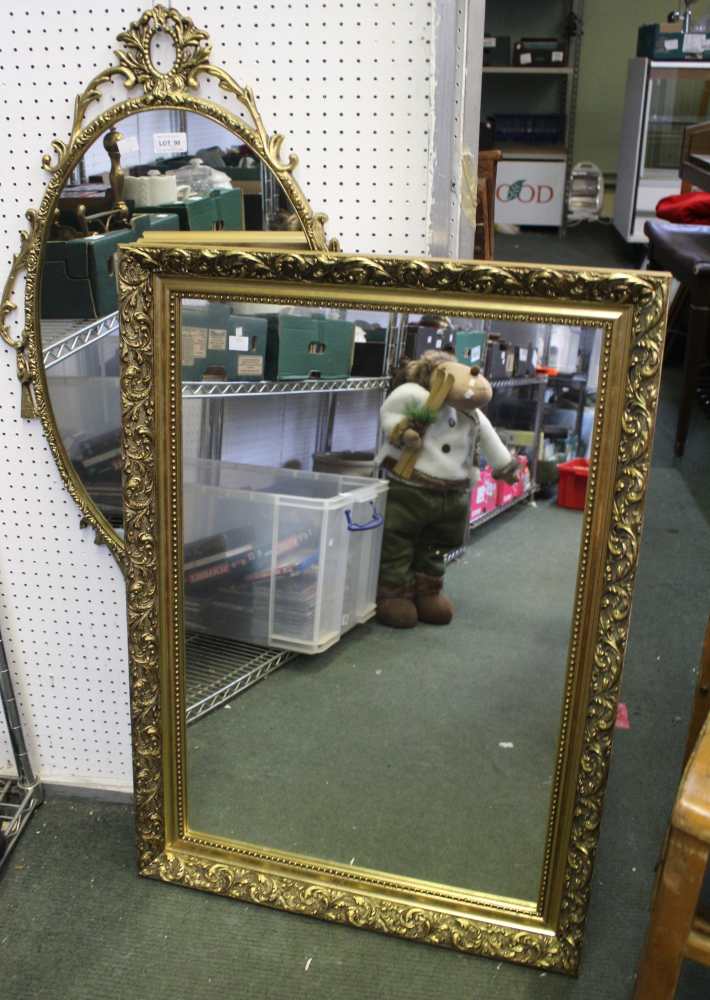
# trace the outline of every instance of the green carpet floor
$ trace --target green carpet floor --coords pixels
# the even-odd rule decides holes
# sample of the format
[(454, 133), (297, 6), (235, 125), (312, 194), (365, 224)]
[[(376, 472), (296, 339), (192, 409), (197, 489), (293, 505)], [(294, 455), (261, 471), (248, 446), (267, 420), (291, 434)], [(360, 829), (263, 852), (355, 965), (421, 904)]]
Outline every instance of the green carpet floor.
[(316, 657), (300, 657), (188, 729), (190, 824), (198, 830), (318, 857), (534, 901), (538, 893), (561, 708), (581, 527), (581, 514), (546, 502), (514, 509), (475, 532), (465, 556), (447, 571), (447, 588), (457, 607), (456, 619), (445, 629), (423, 625), (412, 631), (394, 631), (373, 623), (357, 627), (332, 649)]
[[(622, 696), (628, 706), (631, 729), (617, 732), (599, 846), (580, 978), (572, 980), (245, 905), (136, 878), (131, 810), (127, 805), (53, 797), (37, 812), (0, 879), (0, 996), (5, 1000), (144, 1000), (228, 1000), (245, 997), (263, 1000), (386, 998), (424, 1000), (628, 1000), (645, 930), (654, 872), (677, 784), (700, 646), (710, 603), (710, 422), (696, 415), (684, 459), (678, 463), (672, 456), (678, 373), (669, 371), (664, 381)], [(605, 231), (582, 226), (576, 231), (584, 246), (547, 237), (532, 244), (517, 236), (519, 259), (559, 261), (584, 251), (595, 264), (619, 264)], [(710, 994), (710, 971), (686, 962), (677, 1000), (705, 1000)], [(513, 256), (499, 245), (499, 258)]]

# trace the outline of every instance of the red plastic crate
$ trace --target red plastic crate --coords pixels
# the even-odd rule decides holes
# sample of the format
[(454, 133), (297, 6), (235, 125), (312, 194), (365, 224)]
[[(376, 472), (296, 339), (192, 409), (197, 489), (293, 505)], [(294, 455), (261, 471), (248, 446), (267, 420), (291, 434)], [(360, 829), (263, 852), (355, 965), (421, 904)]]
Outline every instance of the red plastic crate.
[(585, 504), (587, 483), (589, 474), (589, 460), (585, 458), (578, 458), (558, 465), (559, 478), (557, 498), (557, 505), (573, 509), (583, 510)]

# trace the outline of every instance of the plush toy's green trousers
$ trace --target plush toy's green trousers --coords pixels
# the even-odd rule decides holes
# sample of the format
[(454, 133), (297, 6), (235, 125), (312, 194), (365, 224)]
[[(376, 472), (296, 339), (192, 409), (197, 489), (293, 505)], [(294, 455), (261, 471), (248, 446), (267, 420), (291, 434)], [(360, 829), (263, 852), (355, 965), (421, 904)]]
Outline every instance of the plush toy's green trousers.
[(440, 577), (445, 573), (444, 555), (462, 544), (469, 511), (469, 490), (454, 489), (445, 491), (436, 491), (390, 479), (387, 500), (379, 581), (380, 588), (394, 589), (413, 585), (415, 572)]

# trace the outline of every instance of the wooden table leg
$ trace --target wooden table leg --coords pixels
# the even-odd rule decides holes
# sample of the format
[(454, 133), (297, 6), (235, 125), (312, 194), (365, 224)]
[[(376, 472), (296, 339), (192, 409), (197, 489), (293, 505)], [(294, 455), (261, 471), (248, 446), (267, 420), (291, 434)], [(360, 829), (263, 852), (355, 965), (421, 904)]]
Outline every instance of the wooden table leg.
[(710, 616), (706, 626), (699, 668), (698, 679), (693, 703), (692, 712), (683, 764), (684, 768), (697, 741), (698, 737), (710, 710)]
[(648, 931), (633, 1000), (673, 1000), (689, 937), (695, 916), (698, 899), (704, 878), (710, 849), (708, 845), (675, 829), (671, 829), (653, 899), (650, 926)]

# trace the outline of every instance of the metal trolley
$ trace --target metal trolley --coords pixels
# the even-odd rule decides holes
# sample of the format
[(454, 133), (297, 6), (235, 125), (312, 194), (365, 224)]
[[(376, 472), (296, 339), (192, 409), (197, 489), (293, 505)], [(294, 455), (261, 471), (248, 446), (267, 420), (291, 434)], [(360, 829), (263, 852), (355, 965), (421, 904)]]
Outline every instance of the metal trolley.
[(17, 772), (17, 778), (0, 777), (0, 870), (9, 856), (14, 845), (35, 809), (40, 805), (43, 799), (42, 788), (34, 774), (28, 755), (2, 638), (0, 634), (0, 696)]

